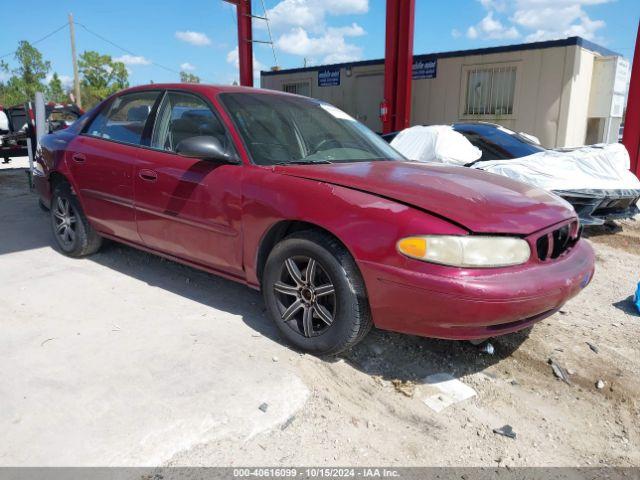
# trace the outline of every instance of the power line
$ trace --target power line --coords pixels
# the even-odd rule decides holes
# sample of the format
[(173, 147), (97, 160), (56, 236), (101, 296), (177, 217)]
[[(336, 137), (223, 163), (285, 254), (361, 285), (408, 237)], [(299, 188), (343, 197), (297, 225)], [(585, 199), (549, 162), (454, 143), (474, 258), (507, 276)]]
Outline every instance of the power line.
[[(124, 52), (134, 56), (138, 56), (132, 51), (121, 46), (92, 30), (85, 25), (74, 20), (74, 24), (80, 26), (89, 33), (106, 42)], [(49, 38), (69, 26), (67, 22), (61, 26), (35, 41), (29, 43), (36, 45)], [(180, 72), (153, 61), (150, 61), (153, 65), (173, 73), (180, 74)], [(13, 51), (2, 55), (1, 54), (0, 59), (13, 55), (17, 52), (17, 49)]]
[[(65, 28), (69, 26), (66, 22), (65, 24), (59, 27), (38, 40), (29, 43), (33, 44), (31, 45), (36, 45), (47, 39)], [(0, 59), (13, 55), (17, 52), (17, 49), (13, 51), (0, 56)]]
[[(85, 25), (81, 23), (74, 21), (74, 25), (75, 24), (81, 27), (89, 33), (120, 50), (130, 55), (134, 56), (138, 56), (137, 54), (126, 48), (121, 46), (101, 35), (91, 30)], [(163, 69), (170, 72), (175, 73), (179, 75), (181, 73), (178, 71), (173, 69), (153, 61), (150, 63), (155, 66)]]

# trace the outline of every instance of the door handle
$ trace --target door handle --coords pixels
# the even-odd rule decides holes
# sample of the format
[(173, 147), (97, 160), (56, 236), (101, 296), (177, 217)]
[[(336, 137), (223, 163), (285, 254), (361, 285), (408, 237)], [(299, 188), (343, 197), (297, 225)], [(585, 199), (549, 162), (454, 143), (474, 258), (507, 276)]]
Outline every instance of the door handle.
[(155, 171), (148, 169), (141, 169), (139, 172), (139, 177), (143, 180), (151, 182), (155, 182), (157, 179), (157, 174)]
[(75, 162), (80, 163), (84, 163), (86, 159), (86, 157), (82, 154), (78, 153), (74, 153), (73, 155), (72, 153), (72, 158)]

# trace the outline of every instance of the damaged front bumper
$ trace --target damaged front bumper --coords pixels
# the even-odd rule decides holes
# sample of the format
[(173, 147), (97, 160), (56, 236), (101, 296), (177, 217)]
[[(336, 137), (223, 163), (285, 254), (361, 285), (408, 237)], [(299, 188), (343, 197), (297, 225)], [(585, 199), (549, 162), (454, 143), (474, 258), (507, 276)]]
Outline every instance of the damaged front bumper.
[(640, 189), (580, 189), (578, 190), (555, 190), (552, 192), (561, 197), (572, 205), (576, 211), (580, 219), (582, 225), (602, 225), (608, 220), (632, 217), (640, 212), (637, 204), (640, 199)]

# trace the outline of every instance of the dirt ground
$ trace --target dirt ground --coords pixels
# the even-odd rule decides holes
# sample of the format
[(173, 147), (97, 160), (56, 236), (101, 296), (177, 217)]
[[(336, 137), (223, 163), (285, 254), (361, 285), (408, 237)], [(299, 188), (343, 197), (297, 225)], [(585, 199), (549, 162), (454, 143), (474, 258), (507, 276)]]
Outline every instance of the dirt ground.
[[(591, 285), (557, 314), (535, 326), (532, 330), (491, 340), (496, 354), (487, 355), (468, 343), (426, 339), (375, 331), (351, 352), (335, 362), (301, 355), (294, 361), (313, 394), (303, 409), (281, 428), (242, 442), (230, 440), (196, 447), (174, 457), (170, 464), (250, 464), (297, 465), (301, 464), (437, 466), (640, 466), (640, 316), (634, 311), (630, 296), (640, 278), (640, 220), (619, 222), (623, 231), (611, 235), (595, 231), (587, 235), (597, 251), (597, 272)], [(435, 372), (449, 372), (477, 391), (477, 396), (435, 414), (422, 401), (424, 388), (419, 380)], [(393, 380), (404, 380), (418, 383), (413, 398), (396, 391)], [(552, 359), (569, 371), (569, 385), (554, 376), (548, 359)], [(518, 436), (514, 439), (498, 436), (492, 430), (509, 423)], [(599, 379), (605, 383), (602, 389), (595, 387)], [(599, 351), (595, 354), (588, 342)]]
[[(305, 402), (287, 417), (265, 430), (235, 431), (225, 436), (202, 436), (161, 460), (164, 465), (284, 465), (495, 466), (640, 466), (640, 317), (630, 301), (640, 277), (640, 218), (618, 222), (620, 229), (613, 233), (601, 228), (586, 233), (597, 252), (597, 270), (591, 285), (559, 312), (528, 331), (490, 340), (496, 351), (492, 355), (469, 343), (428, 339), (374, 330), (362, 343), (340, 358), (319, 358), (290, 351), (274, 333), (257, 293), (228, 282), (123, 246), (111, 245), (99, 254), (99, 263), (120, 274), (141, 278), (141, 271), (164, 279), (156, 285), (139, 282), (138, 289), (160, 288), (180, 276), (180, 292), (188, 297), (187, 288), (206, 290), (211, 297), (225, 295), (225, 301), (208, 303), (208, 318), (228, 315), (228, 304), (245, 303), (255, 310), (256, 321), (237, 334), (238, 350), (227, 344), (226, 350), (242, 363), (254, 359), (256, 352), (241, 343), (258, 336), (273, 357), (258, 356), (270, 367), (285, 368), (303, 381), (310, 393)], [(427, 375), (447, 372), (477, 391), (477, 395), (437, 413), (422, 402), (430, 389), (422, 381)], [(19, 197), (25, 211), (21, 214), (47, 220), (28, 191), (22, 187), (23, 171), (0, 172), (0, 200)], [(553, 375), (550, 358), (568, 372), (568, 384)], [(509, 424), (518, 436), (514, 439), (496, 435), (492, 430)], [(39, 255), (51, 258), (61, 256), (53, 248), (44, 246)], [(12, 215), (1, 218), (0, 230), (11, 227)], [(82, 293), (89, 306), (95, 293), (87, 291)], [(37, 291), (44, 300), (56, 291)], [(227, 408), (223, 404), (210, 406), (213, 411)], [(0, 276), (6, 258), (0, 255)], [(185, 287), (183, 277), (192, 279)], [(595, 387), (600, 379), (605, 388)]]

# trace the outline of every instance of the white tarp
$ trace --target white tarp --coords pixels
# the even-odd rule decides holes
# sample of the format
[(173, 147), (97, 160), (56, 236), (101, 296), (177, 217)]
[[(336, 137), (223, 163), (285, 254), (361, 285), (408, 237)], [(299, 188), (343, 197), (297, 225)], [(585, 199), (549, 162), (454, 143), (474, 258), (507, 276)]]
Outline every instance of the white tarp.
[(621, 144), (605, 144), (589, 146), (568, 150), (550, 150), (512, 160), (481, 161), (473, 165), (474, 168), (505, 176), (549, 190), (613, 189), (640, 189), (640, 180), (629, 171), (630, 161), (626, 148)]
[(8, 118), (5, 112), (1, 110), (0, 111), (0, 131), (5, 131), (5, 132), (9, 130), (9, 123)]
[(465, 165), (477, 161), (471, 168), (480, 169), (527, 183), (548, 190), (621, 189), (640, 189), (640, 180), (629, 171), (630, 161), (626, 148), (620, 144), (601, 144), (572, 149), (550, 150), (515, 159), (483, 161), (481, 151), (470, 143), (463, 135), (457, 132), (451, 126), (442, 125), (438, 126), (417, 126), (406, 129), (399, 133), (390, 144), (409, 159), (425, 162), (445, 163), (455, 165)]
[(396, 136), (391, 143), (393, 147), (409, 159), (424, 162), (434, 162), (458, 165), (464, 165), (480, 159), (482, 152), (468, 141), (465, 137), (450, 126), (442, 125), (435, 126), (416, 126), (405, 129)]

